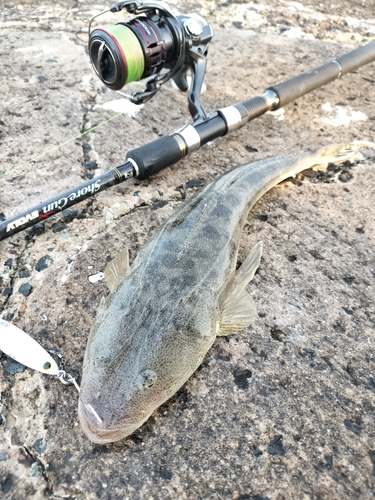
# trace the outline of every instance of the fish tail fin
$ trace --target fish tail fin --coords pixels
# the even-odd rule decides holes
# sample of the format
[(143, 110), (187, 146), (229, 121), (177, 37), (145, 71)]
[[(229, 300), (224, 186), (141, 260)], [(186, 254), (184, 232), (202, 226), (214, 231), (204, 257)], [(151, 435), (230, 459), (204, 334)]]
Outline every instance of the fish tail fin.
[[(260, 184), (260, 189), (256, 188), (256, 192), (251, 199), (251, 205), (249, 205), (249, 209), (270, 189), (281, 182), (306, 170), (316, 168), (325, 169), (331, 163), (338, 163), (353, 159), (357, 154), (357, 159), (363, 159), (359, 149), (366, 148), (375, 149), (375, 142), (363, 141), (354, 141), (350, 143), (333, 144), (322, 147), (314, 152), (310, 153), (304, 153), (299, 155), (286, 157), (276, 157), (269, 159), (269, 169), (267, 182), (265, 182), (262, 170), (264, 167), (264, 162), (255, 162), (252, 166), (257, 165), (261, 173), (259, 174)], [(249, 182), (254, 183), (254, 173), (255, 169), (249, 169), (247, 164), (242, 169), (248, 169), (249, 175)]]
[(358, 153), (360, 148), (366, 148), (375, 149), (375, 143), (367, 141), (353, 141), (352, 143), (344, 144), (335, 144), (323, 147), (316, 151), (314, 155), (314, 161), (316, 161), (314, 166), (327, 164), (332, 163), (337, 163), (347, 161)]

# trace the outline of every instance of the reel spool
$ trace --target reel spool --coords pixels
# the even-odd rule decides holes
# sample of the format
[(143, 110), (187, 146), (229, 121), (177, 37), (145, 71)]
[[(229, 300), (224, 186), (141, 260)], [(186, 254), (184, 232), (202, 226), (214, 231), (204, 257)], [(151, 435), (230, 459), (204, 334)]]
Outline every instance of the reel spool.
[[(131, 82), (149, 78), (145, 90), (126, 97), (136, 104), (142, 104), (152, 98), (164, 83), (173, 78), (177, 86), (185, 92), (189, 89), (186, 78), (186, 72), (190, 67), (192, 74), (192, 81), (189, 92), (189, 110), (195, 122), (205, 120), (207, 116), (200, 99), (200, 94), (206, 69), (208, 50), (208, 45), (213, 35), (212, 28), (204, 19), (197, 15), (188, 15), (174, 16), (166, 2), (123, 1), (114, 5), (108, 11), (118, 12), (123, 9), (138, 16), (129, 20), (120, 22), (107, 28), (96, 28), (91, 31), (91, 23), (97, 16), (90, 21), (89, 32), (89, 56), (95, 72), (102, 82), (112, 90), (118, 91)], [(169, 69), (167, 73), (160, 73), (164, 69)]]

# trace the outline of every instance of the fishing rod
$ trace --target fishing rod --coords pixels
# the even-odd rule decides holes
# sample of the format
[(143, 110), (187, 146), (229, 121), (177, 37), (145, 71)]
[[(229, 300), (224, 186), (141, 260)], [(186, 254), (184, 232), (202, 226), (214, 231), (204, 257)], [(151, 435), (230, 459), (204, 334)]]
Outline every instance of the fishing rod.
[[(136, 16), (129, 20), (120, 22), (108, 28), (96, 28), (91, 31), (92, 21), (102, 13), (92, 19), (89, 26), (89, 54), (95, 73), (108, 88), (118, 91), (131, 82), (148, 78), (144, 91), (129, 95), (122, 94), (135, 104), (145, 103), (157, 93), (163, 84), (172, 79), (182, 91), (188, 91), (188, 107), (194, 121), (174, 132), (128, 152), (124, 163), (78, 186), (57, 195), (15, 216), (0, 222), (0, 241), (16, 233), (40, 222), (105, 189), (134, 177), (142, 180), (177, 162), (210, 141), (239, 129), (252, 120), (269, 111), (275, 111), (302, 96), (326, 84), (375, 60), (375, 41), (369, 43), (318, 67), (266, 89), (262, 94), (245, 101), (207, 113), (204, 108), (200, 96), (207, 63), (208, 47), (213, 35), (211, 26), (201, 17), (195, 14), (174, 16), (167, 3), (160, 1), (130, 1), (118, 2), (110, 8), (109, 12), (118, 12), (123, 9)], [(186, 74), (190, 69), (192, 81), (189, 87)], [(162, 68), (169, 71), (161, 73)]]

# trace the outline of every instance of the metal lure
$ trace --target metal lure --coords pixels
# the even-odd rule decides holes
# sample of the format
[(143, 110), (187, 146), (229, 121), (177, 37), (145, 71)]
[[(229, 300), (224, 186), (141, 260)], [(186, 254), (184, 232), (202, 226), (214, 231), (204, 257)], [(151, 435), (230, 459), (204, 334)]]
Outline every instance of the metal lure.
[(32, 369), (45, 374), (58, 376), (59, 370), (57, 363), (45, 349), (35, 340), (24, 331), (12, 324), (0, 318), (0, 350), (16, 361)]

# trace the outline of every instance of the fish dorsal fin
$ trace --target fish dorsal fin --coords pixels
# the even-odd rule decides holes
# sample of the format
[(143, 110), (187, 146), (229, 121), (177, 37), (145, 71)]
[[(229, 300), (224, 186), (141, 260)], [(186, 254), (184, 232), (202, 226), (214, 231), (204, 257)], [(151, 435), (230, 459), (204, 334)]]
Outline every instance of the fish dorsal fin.
[(105, 280), (111, 292), (115, 289), (120, 279), (125, 273), (129, 266), (129, 252), (127, 247), (119, 253), (113, 260), (109, 262), (104, 271)]
[(235, 333), (245, 328), (255, 319), (257, 312), (255, 303), (245, 289), (246, 285), (251, 281), (259, 265), (262, 253), (262, 242), (258, 242), (254, 247), (239, 269), (235, 273), (228, 288), (227, 294), (224, 300), (218, 335), (223, 336)]

